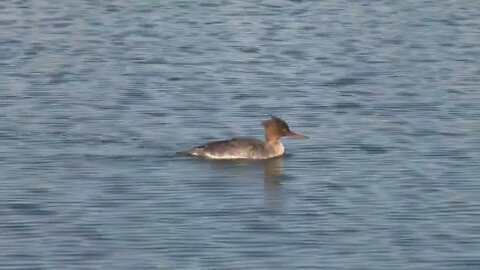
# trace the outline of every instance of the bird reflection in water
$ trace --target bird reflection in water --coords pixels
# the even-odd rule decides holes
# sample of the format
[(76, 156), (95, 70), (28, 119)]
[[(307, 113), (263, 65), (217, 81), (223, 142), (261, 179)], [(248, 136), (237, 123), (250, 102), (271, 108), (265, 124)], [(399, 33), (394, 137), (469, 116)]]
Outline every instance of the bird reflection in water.
[(283, 203), (283, 199), (281, 187), (281, 183), (284, 179), (284, 156), (263, 160), (258, 160), (254, 161), (250, 160), (227, 160), (223, 161), (217, 160), (213, 161), (208, 159), (202, 160), (220, 172), (224, 172), (228, 171), (228, 175), (232, 177), (232, 179), (240, 180), (251, 179), (257, 181), (257, 180), (251, 176), (258, 176), (263, 168), (264, 196), (266, 207), (272, 209), (277, 209), (282, 207)]
[(264, 181), (265, 201), (267, 208), (278, 208), (282, 206), (283, 202), (282, 193), (280, 187), (281, 179), (284, 174), (284, 157), (282, 156), (277, 158), (269, 159), (264, 161)]

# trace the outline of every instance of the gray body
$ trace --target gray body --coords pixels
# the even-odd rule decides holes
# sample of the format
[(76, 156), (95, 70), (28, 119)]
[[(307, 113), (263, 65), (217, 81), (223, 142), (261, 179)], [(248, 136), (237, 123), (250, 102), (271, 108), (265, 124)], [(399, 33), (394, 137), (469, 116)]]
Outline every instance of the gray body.
[(188, 154), (211, 159), (266, 159), (282, 155), (284, 152), (284, 146), (278, 141), (277, 143), (268, 145), (260, 140), (252, 138), (233, 138), (231, 139), (211, 142), (194, 148), (187, 152)]

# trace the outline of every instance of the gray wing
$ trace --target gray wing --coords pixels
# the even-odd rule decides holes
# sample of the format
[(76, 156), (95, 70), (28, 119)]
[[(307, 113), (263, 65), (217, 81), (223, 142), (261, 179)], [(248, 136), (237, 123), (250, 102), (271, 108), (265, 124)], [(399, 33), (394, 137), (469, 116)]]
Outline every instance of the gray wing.
[(259, 140), (251, 138), (235, 138), (231, 139), (211, 142), (204, 145), (198, 146), (192, 149), (189, 153), (196, 156), (200, 156), (208, 158), (217, 159), (236, 159), (240, 158), (253, 159), (257, 159), (261, 158), (264, 154), (264, 143)]

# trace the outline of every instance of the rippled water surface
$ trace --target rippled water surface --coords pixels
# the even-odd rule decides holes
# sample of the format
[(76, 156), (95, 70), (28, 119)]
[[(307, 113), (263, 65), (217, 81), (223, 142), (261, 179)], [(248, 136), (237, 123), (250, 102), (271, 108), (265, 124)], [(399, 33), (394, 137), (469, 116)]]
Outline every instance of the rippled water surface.
[[(232, 1), (6, 1), (0, 1), (0, 269), (439, 269), (480, 269), (480, 5), (478, 1)], [(310, 140), (283, 140), (289, 153), (283, 158), (262, 162), (214, 162), (181, 156), (175, 153), (206, 141), (237, 136), (263, 137), (260, 122), (271, 114), (283, 117), (293, 130), (310, 136)]]

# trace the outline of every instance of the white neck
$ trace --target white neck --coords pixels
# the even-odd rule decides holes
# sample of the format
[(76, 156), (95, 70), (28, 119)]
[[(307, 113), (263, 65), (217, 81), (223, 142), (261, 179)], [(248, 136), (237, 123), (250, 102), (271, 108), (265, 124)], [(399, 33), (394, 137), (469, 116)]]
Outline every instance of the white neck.
[(285, 151), (285, 149), (283, 145), (280, 141), (281, 140), (275, 140), (277, 141), (269, 142), (266, 145), (266, 146), (269, 156), (272, 157), (283, 155)]

